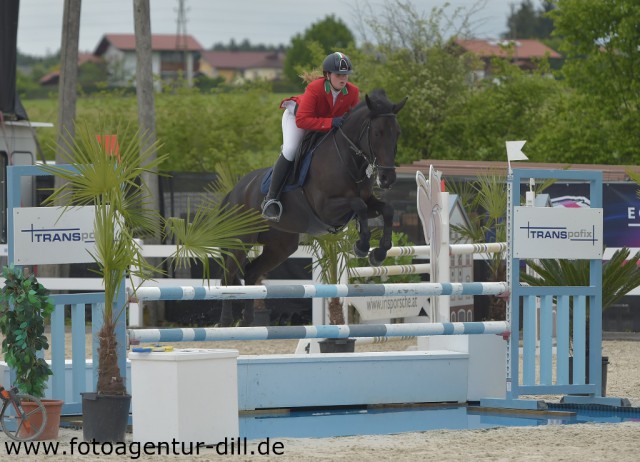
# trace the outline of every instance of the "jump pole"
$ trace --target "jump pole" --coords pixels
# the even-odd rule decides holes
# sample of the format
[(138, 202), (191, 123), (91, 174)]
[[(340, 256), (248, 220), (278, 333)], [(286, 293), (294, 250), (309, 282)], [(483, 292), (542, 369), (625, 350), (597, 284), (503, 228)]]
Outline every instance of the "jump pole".
[(503, 282), (443, 283), (409, 283), (375, 284), (300, 284), (241, 286), (194, 286), (172, 287), (140, 287), (135, 291), (134, 298), (141, 301), (162, 300), (219, 300), (264, 299), (313, 298), (388, 296), (428, 296), (451, 295), (499, 295), (508, 292), (508, 285)]
[[(497, 243), (481, 243), (459, 244), (449, 244), (449, 255), (459, 255), (477, 253), (498, 253), (506, 251), (507, 247), (507, 242), (499, 242)], [(431, 245), (418, 245), (416, 246), (401, 246), (391, 247), (387, 252), (387, 257), (410, 256), (431, 256)]]
[[(391, 265), (375, 267), (362, 267), (348, 268), (349, 277), (365, 277), (386, 276), (431, 273), (431, 263), (423, 263), (421, 264)], [(481, 243), (477, 244), (455, 244), (449, 245), (449, 256), (482, 253), (498, 253), (505, 252), (507, 248), (507, 243)], [(423, 246), (405, 246), (393, 247), (388, 251), (387, 256), (391, 257), (404, 256), (430, 256), (431, 252), (431, 245), (425, 245)]]
[(226, 327), (208, 328), (129, 329), (129, 340), (148, 343), (153, 342), (233, 341), (288, 339), (337, 338), (354, 338), (402, 337), (448, 335), (483, 335), (491, 334), (500, 335), (506, 338), (510, 332), (510, 325), (505, 321), (491, 321), (487, 322), (427, 323), (383, 324), (343, 325), (293, 326)]

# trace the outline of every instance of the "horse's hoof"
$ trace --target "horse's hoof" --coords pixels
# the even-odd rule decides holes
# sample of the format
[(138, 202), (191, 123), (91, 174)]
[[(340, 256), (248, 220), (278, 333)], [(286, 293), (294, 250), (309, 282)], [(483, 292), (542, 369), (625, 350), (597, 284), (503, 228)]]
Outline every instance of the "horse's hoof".
[(353, 251), (356, 257), (361, 258), (362, 258), (366, 257), (369, 249), (363, 250), (358, 247), (357, 242), (353, 247)]
[(378, 267), (381, 266), (386, 257), (386, 251), (382, 251), (381, 249), (374, 249), (373, 251), (369, 253), (369, 258), (368, 258), (370, 265), (374, 267)]

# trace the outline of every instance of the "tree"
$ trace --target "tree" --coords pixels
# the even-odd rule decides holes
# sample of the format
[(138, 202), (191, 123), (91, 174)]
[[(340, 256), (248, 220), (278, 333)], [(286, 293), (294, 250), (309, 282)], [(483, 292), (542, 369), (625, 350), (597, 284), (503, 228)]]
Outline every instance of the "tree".
[(253, 44), (247, 39), (245, 39), (238, 45), (232, 37), (227, 45), (221, 42), (215, 43), (211, 48), (211, 50), (216, 51), (283, 51), (285, 46), (281, 44), (279, 45)]
[(557, 8), (550, 13), (556, 27), (554, 35), (562, 38), (560, 49), (567, 57), (561, 73), (569, 86), (579, 95), (574, 99), (580, 102), (579, 109), (590, 117), (578, 122), (583, 131), (600, 134), (594, 141), (597, 147), (591, 148), (597, 158), (592, 161), (603, 161), (607, 163), (636, 163), (640, 143), (640, 47), (640, 30), (637, 26), (640, 22), (640, 4), (634, 0), (557, 0)]
[(616, 109), (618, 117), (627, 117), (633, 113), (637, 114), (640, 107), (640, 49), (638, 45), (640, 41), (640, 4), (634, 0), (557, 0), (558, 8), (551, 13), (556, 25), (555, 34), (563, 38), (561, 49), (566, 55), (566, 62), (563, 68), (563, 74), (570, 85), (598, 99), (598, 104), (605, 104)]
[(340, 19), (336, 19), (334, 15), (329, 15), (322, 20), (314, 24), (302, 34), (298, 34), (293, 37), (291, 42), (291, 46), (286, 56), (284, 64), (284, 74), (289, 81), (297, 85), (302, 89), (303, 85), (299, 76), (303, 71), (308, 71), (319, 66), (321, 63), (315, 61), (315, 53), (312, 52), (311, 44), (315, 44), (321, 48), (325, 56), (334, 51), (342, 51), (353, 45), (355, 41), (352, 33)]
[(545, 76), (548, 69), (545, 65), (533, 72), (525, 72), (506, 60), (496, 58), (492, 63), (493, 79), (479, 81), (472, 87), (465, 89), (442, 110), (442, 121), (437, 129), (431, 135), (429, 145), (439, 159), (505, 160), (504, 145), (505, 140), (522, 139), (528, 140), (528, 149), (532, 159), (543, 161), (549, 157), (561, 155), (562, 140), (554, 138), (554, 146), (544, 143), (544, 148), (539, 147), (538, 138), (549, 130), (551, 136), (557, 120), (556, 113), (549, 108), (558, 106), (564, 101), (563, 84)]
[(406, 163), (420, 158), (439, 157), (439, 153), (433, 154), (431, 139), (443, 122), (446, 111), (468, 92), (468, 77), (473, 69), (474, 61), (468, 56), (454, 51), (447, 37), (467, 35), (469, 28), (469, 10), (457, 9), (450, 15), (442, 8), (434, 8), (428, 15), (419, 11), (409, 1), (393, 0), (386, 2), (382, 15), (362, 13), (362, 34), (367, 40), (362, 51), (354, 59), (354, 66), (357, 70), (360, 87), (364, 92), (379, 87), (385, 88), (390, 98), (409, 97), (408, 103), (399, 118), (403, 133), (398, 150), (397, 162)]
[(533, 4), (532, 0), (522, 0), (517, 11), (514, 9), (514, 5), (511, 6), (511, 13), (507, 20), (508, 31), (502, 35), (504, 38), (517, 39), (546, 39), (550, 38), (553, 28), (553, 20), (546, 14), (555, 8), (552, 0), (542, 0), (542, 9), (536, 9)]

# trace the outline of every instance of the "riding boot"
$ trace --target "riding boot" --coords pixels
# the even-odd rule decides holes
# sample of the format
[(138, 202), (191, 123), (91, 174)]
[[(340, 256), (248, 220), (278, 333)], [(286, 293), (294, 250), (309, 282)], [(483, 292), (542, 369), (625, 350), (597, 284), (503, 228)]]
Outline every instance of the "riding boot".
[(279, 198), (294, 161), (287, 160), (281, 153), (273, 168), (269, 190), (262, 203), (262, 216), (266, 219), (277, 222), (279, 221), (282, 213), (282, 206), (279, 200)]

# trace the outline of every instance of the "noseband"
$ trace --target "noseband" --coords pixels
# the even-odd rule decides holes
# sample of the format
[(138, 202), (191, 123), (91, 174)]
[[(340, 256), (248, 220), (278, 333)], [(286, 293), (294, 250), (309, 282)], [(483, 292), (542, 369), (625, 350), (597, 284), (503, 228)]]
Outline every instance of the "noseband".
[[(362, 123), (359, 135), (355, 143), (344, 133), (342, 127), (338, 128), (338, 131), (348, 143), (356, 156), (362, 157), (367, 162), (368, 166), (366, 170), (367, 177), (370, 178), (376, 170), (394, 170), (396, 166), (384, 166), (378, 165), (371, 141), (370, 130), (371, 132), (371, 121), (376, 118), (383, 117), (391, 117), (396, 118), (396, 114), (391, 112), (389, 113), (377, 114), (371, 117), (369, 117)], [(358, 146), (365, 134), (367, 135), (368, 153), (365, 152), (361, 149)], [(339, 155), (342, 158), (341, 154), (334, 137), (334, 143)], [(362, 179), (356, 182), (361, 182), (365, 179)]]

